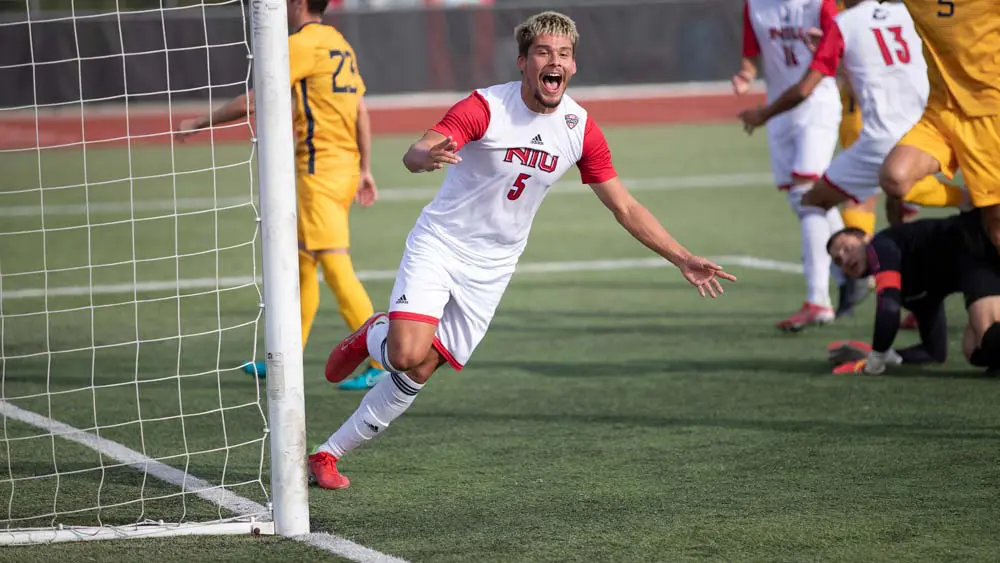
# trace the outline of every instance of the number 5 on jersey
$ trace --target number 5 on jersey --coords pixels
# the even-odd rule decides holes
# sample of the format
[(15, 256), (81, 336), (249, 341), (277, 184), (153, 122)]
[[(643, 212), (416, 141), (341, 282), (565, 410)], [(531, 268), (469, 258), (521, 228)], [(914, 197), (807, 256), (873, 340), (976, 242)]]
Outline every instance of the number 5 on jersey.
[(508, 191), (507, 195), (507, 199), (512, 200), (510, 201), (516, 200), (520, 197), (526, 187), (525, 181), (528, 180), (531, 176), (525, 173), (519, 173), (519, 174), (513, 183), (514, 188)]

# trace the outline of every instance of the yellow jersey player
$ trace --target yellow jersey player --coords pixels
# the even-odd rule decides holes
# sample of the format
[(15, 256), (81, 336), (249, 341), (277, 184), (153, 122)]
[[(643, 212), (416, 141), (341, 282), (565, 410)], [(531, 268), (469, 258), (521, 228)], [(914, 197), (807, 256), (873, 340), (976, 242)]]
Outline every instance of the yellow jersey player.
[[(304, 347), (319, 305), (319, 268), (337, 300), (342, 317), (352, 331), (357, 330), (374, 312), (371, 300), (355, 273), (349, 254), (349, 208), (355, 200), (362, 206), (372, 205), (377, 197), (377, 189), (370, 168), (371, 127), (363, 96), (366, 90), (354, 51), (340, 32), (321, 21), (328, 0), (288, 0), (289, 40), (290, 77), (294, 119), (302, 338)], [(240, 96), (210, 114), (184, 121), (177, 135), (182, 139), (200, 129), (243, 118), (254, 106), (251, 90), (247, 96)], [(363, 373), (340, 384), (341, 389), (367, 389), (387, 373), (373, 361)], [(242, 367), (246, 373), (265, 376), (265, 362), (253, 362)]]
[(939, 172), (950, 178), (961, 168), (972, 205), (982, 209), (983, 222), (993, 245), (1000, 246), (1000, 136), (1000, 0), (904, 0), (922, 40), (924, 56), (927, 62), (930, 93), (924, 116), (900, 141), (886, 159), (881, 171), (880, 183), (887, 195), (912, 201), (911, 190), (919, 180)]

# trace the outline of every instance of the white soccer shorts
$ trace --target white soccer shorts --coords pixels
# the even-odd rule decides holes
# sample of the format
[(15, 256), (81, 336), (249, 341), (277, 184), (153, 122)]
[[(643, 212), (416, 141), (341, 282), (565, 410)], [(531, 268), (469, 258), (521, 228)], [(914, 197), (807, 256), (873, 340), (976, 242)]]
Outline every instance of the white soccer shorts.
[(836, 156), (823, 176), (824, 181), (829, 185), (849, 198), (856, 203), (864, 202), (881, 191), (879, 180), (879, 171), (887, 155), (891, 150), (895, 143), (890, 140), (886, 141), (869, 138), (862, 136), (850, 147)]
[(822, 115), (805, 123), (794, 120), (792, 115), (782, 114), (767, 123), (767, 134), (772, 173), (776, 186), (780, 189), (786, 189), (800, 179), (817, 180), (830, 164), (839, 138), (839, 115), (834, 115), (832, 119), (821, 119)]
[(514, 265), (501, 267), (472, 265), (458, 258), (445, 244), (429, 234), (416, 232), (408, 236), (389, 302), (389, 319), (405, 319), (426, 322), (437, 326), (433, 346), (455, 370), (461, 370), (485, 335), (515, 269)]

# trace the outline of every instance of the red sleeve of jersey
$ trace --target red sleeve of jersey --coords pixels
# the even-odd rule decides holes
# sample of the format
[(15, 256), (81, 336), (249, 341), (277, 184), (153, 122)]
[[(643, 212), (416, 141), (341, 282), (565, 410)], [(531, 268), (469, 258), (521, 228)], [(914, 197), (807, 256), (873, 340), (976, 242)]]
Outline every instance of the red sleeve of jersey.
[(825, 34), (835, 23), (835, 18), (838, 13), (838, 8), (836, 0), (823, 0), (820, 10), (820, 28)]
[(844, 48), (844, 41), (839, 27), (835, 20), (825, 31), (818, 44), (810, 68), (820, 72), (827, 76), (835, 76), (840, 63)]
[(742, 57), (747, 58), (755, 57), (760, 54), (760, 47), (758, 42), (750, 19), (749, 8), (749, 0), (744, 3), (743, 20), (743, 48)]
[(577, 164), (581, 174), (582, 184), (598, 184), (615, 178), (617, 174), (612, 163), (611, 153), (602, 131), (595, 121), (588, 116), (584, 133), (582, 155)]
[(458, 146), (457, 150), (467, 143), (481, 139), (485, 134), (490, 121), (490, 111), (488, 103), (479, 92), (473, 92), (472, 94), (453, 105), (444, 116), (432, 129), (446, 136), (451, 136)]

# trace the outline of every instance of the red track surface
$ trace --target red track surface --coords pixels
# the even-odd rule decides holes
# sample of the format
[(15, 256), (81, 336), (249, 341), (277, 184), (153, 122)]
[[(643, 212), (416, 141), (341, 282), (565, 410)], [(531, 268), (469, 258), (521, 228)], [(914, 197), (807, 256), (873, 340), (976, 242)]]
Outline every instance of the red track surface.
[[(169, 141), (170, 115), (145, 111), (133, 115), (126, 121), (123, 115), (110, 113), (89, 115), (82, 121), (79, 113), (40, 117), (36, 142), (36, 125), (33, 116), (0, 118), (0, 149), (33, 149), (37, 147), (78, 146), (85, 134), (88, 148), (123, 145), (129, 137), (133, 144), (165, 144)], [(762, 96), (758, 94), (740, 98), (731, 95), (707, 94), (628, 99), (580, 101), (600, 125), (695, 123), (726, 121), (735, 122), (737, 112), (762, 102)], [(434, 107), (388, 108), (370, 108), (374, 134), (405, 133), (418, 134), (435, 123), (446, 110), (447, 106)], [(191, 138), (188, 142), (207, 142), (214, 136), (215, 142), (247, 140), (250, 128), (243, 124), (219, 128), (212, 134), (202, 133)], [(192, 113), (174, 113), (173, 122), (177, 124)]]

